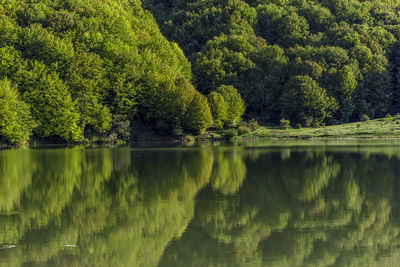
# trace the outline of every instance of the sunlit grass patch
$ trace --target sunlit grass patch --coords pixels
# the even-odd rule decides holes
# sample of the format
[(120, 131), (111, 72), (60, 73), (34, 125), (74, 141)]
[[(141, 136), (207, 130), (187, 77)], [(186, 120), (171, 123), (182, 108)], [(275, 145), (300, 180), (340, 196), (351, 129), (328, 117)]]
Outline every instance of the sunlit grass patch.
[(400, 137), (400, 115), (395, 117), (391, 117), (345, 124), (314, 128), (304, 128), (296, 129), (290, 128), (286, 129), (282, 129), (274, 127), (261, 127), (251, 134), (257, 137), (290, 138), (367, 138), (386, 138), (391, 137), (395, 138)]

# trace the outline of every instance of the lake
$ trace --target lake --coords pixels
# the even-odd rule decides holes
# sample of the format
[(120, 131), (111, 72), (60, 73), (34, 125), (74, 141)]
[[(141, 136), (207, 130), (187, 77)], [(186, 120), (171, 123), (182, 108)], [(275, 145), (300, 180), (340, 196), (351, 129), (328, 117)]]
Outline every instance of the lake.
[(400, 141), (355, 141), (278, 142), (233, 145), (163, 148), (56, 148), (0, 150), (0, 266), (280, 266), (397, 266), (400, 258)]

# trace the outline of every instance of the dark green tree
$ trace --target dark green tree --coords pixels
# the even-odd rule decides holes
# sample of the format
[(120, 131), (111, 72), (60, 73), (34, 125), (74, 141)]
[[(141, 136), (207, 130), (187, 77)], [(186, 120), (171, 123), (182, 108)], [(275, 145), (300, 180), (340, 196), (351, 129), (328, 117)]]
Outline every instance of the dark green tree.
[(289, 119), (295, 123), (300, 123), (307, 126), (314, 125), (319, 125), (324, 122), (325, 119), (331, 117), (331, 112), (336, 110), (338, 108), (336, 100), (333, 98), (328, 96), (325, 89), (321, 88), (318, 83), (308, 76), (293, 76), (286, 84), (280, 100), (282, 105), (282, 116)]

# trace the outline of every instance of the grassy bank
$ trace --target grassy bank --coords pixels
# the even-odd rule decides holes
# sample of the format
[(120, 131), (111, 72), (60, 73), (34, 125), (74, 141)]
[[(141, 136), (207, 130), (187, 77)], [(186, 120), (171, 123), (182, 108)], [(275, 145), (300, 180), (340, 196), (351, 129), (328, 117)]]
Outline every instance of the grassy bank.
[(396, 116), (394, 117), (390, 117), (353, 123), (351, 123), (317, 128), (305, 128), (295, 129), (293, 128), (283, 129), (279, 127), (268, 127), (262, 126), (252, 133), (240, 136), (243, 138), (253, 137), (264, 138), (305, 138), (303, 139), (312, 138), (400, 138), (400, 116)]

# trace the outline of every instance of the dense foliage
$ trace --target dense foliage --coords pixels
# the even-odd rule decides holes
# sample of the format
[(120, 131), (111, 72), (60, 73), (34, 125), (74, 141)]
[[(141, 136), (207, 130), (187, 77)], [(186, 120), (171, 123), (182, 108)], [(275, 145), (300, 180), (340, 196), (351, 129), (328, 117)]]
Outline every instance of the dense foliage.
[[(36, 137), (53, 139), (70, 142), (79, 142), (88, 134), (108, 134), (112, 131), (119, 137), (120, 131), (112, 126), (119, 124), (122, 117), (131, 122), (142, 121), (151, 125), (161, 121), (178, 127), (185, 126), (187, 131), (202, 132), (211, 124), (210, 111), (206, 100), (198, 101), (198, 93), (192, 85), (190, 65), (177, 44), (167, 41), (160, 32), (151, 14), (141, 8), (141, 2), (133, 0), (117, 1), (113, 0), (101, 1), (76, 0), (60, 1), (40, 1), (17, 0), (0, 2), (0, 79), (8, 79), (11, 83), (8, 87), (17, 88), (22, 100), (29, 106), (27, 111), (24, 105), (24, 116), (23, 120), (30, 120), (29, 127), (20, 124), (19, 137), (10, 137), (8, 133), (1, 132), (1, 137), (12, 144), (27, 140), (33, 130), (31, 126), (36, 125), (32, 132)], [(12, 128), (16, 118), (9, 118), (3, 128)]]
[[(91, 135), (120, 135), (113, 118), (125, 118), (124, 125), (134, 126), (138, 123), (152, 126), (167, 125), (170, 132), (180, 129), (198, 134), (213, 125), (218, 129), (236, 126), (241, 119), (255, 119), (262, 123), (278, 123), (282, 119), (290, 120), (291, 124), (309, 126), (357, 121), (363, 117), (375, 118), (400, 111), (400, 42), (400, 17), (397, 1), (359, 0), (289, 0), (285, 1), (267, 0), (194, 0), (190, 1), (174, 0), (167, 1), (151, 0), (105, 0), (101, 1), (77, 0), (58, 1), (2, 0), (0, 7), (0, 79), (8, 79), (28, 106), (31, 117), (30, 126), (23, 131), (23, 138), (13, 140), (1, 133), (2, 139), (12, 143), (24, 141), (31, 135), (76, 143)], [(232, 88), (236, 91), (235, 100), (227, 99), (221, 92), (222, 88)], [(219, 95), (223, 96), (227, 111)], [(198, 91), (208, 98), (200, 97)]]
[[(195, 84), (200, 91), (207, 94), (222, 85), (231, 85), (238, 89), (246, 104), (246, 117), (255, 118), (264, 123), (278, 123), (281, 118), (289, 119), (293, 124), (314, 125), (325, 123), (333, 124), (359, 120), (361, 116), (366, 115), (372, 118), (399, 112), (399, 51), (400, 23), (398, 1), (358, 0), (289, 0), (285, 1), (267, 0), (197, 0), (189, 1), (173, 0), (169, 1), (145, 0), (145, 5), (154, 15), (166, 37), (178, 43), (192, 63)], [(296, 98), (294, 105), (288, 103)]]
[(8, 80), (0, 80), (0, 136), (10, 143), (23, 142), (28, 140), (32, 132), (32, 130), (35, 124), (30, 114), (29, 107), (26, 103), (21, 100), (16, 88), (12, 87)]

